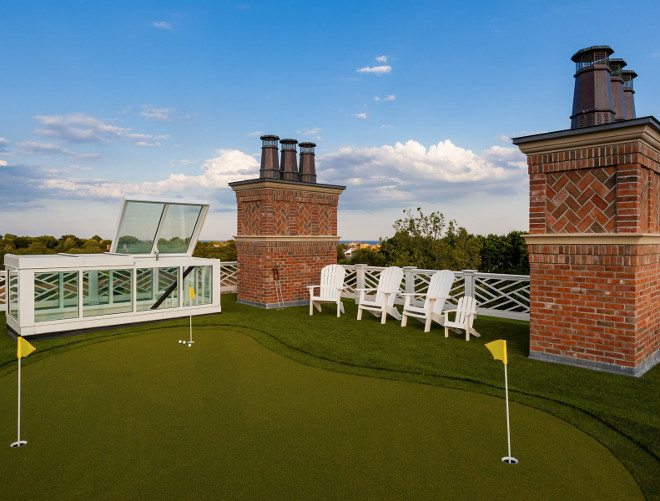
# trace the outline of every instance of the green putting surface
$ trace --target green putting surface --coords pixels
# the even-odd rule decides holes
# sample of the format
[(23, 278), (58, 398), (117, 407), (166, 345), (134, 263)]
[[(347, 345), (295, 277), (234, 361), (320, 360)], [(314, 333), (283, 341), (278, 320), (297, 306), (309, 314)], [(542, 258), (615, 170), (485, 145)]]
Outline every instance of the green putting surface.
[(203, 327), (194, 331), (195, 344), (190, 348), (176, 342), (189, 336), (186, 328), (169, 328), (159, 332), (90, 345), (50, 357), (22, 368), (22, 437), (29, 444), (15, 450), (8, 445), (16, 439), (16, 372), (0, 378), (1, 426), (6, 444), (0, 444), (0, 499), (471, 499), (644, 499), (630, 473), (597, 441), (563, 421), (535, 409), (511, 402), (512, 453), (521, 463), (509, 466), (500, 461), (507, 453), (504, 399), (459, 390), (342, 374), (301, 365), (269, 351), (242, 332)]

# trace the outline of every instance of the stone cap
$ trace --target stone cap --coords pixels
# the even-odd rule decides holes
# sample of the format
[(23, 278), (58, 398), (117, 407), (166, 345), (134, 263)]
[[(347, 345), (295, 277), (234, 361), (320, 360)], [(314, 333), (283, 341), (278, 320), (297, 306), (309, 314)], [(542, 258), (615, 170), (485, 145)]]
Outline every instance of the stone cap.
[(255, 179), (245, 180), (228, 183), (230, 187), (236, 191), (238, 189), (248, 189), (249, 186), (257, 184), (263, 184), (267, 187), (270, 185), (274, 186), (281, 185), (294, 187), (301, 190), (310, 191), (321, 190), (344, 191), (347, 186), (315, 183), (309, 183), (298, 181), (292, 181), (277, 179), (268, 179), (259, 178)]

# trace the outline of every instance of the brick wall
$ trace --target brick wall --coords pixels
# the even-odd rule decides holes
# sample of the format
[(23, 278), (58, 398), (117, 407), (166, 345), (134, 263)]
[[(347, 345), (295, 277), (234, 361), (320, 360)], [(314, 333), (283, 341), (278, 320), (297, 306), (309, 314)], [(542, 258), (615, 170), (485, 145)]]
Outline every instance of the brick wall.
[(530, 260), (530, 357), (629, 374), (640, 375), (660, 360), (660, 125), (652, 116), (603, 126), (519, 138), (514, 141), (527, 156), (530, 181), (530, 233), (527, 237)]
[[(286, 305), (304, 304), (310, 299), (306, 286), (318, 284), (321, 269), (328, 264), (336, 264), (337, 230), (337, 209), (339, 196), (345, 187), (317, 184), (258, 179), (230, 184), (237, 196), (237, 233), (236, 237), (238, 269), (238, 302), (265, 307), (275, 307), (282, 303)], [(279, 291), (277, 291), (274, 270), (276, 265), (279, 276)]]

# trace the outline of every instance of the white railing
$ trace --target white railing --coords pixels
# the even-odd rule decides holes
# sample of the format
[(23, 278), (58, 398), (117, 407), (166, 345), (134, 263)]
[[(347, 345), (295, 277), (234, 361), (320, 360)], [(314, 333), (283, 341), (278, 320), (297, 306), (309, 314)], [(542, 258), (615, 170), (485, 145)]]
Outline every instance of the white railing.
[(221, 294), (233, 293), (237, 293), (237, 277), (238, 265), (236, 261), (222, 261), (220, 268), (220, 280)]
[[(512, 275), (481, 273), (474, 270), (455, 271), (456, 280), (450, 292), (451, 297), (447, 302), (448, 307), (454, 306), (462, 295), (470, 295), (475, 297), (478, 303), (477, 310), (481, 315), (529, 321), (529, 304), (530, 280), (528, 275)], [(385, 268), (358, 264), (356, 265), (343, 265), (347, 272), (343, 297), (358, 299), (356, 289), (377, 287), (380, 274)], [(400, 293), (423, 293), (427, 290), (431, 275), (438, 270), (425, 270), (414, 267), (404, 267), (404, 277), (400, 289)], [(397, 304), (403, 304), (403, 296), (396, 299)]]
[[(447, 305), (455, 305), (459, 297), (466, 294), (474, 296), (478, 303), (478, 313), (488, 316), (516, 319), (529, 321), (529, 276), (482, 273), (472, 270), (455, 271), (456, 280), (450, 293), (452, 298), (447, 301)], [(343, 265), (347, 272), (343, 297), (357, 299), (356, 288), (376, 288), (382, 268), (358, 264), (356, 265)], [(404, 267), (404, 279), (401, 286), (401, 292), (410, 292), (423, 293), (427, 290), (431, 275), (437, 270), (426, 270), (413, 267)], [(238, 266), (236, 261), (221, 262), (221, 294), (237, 293), (237, 276)], [(6, 311), (6, 271), (0, 271), (0, 311)], [(397, 298), (397, 303), (402, 304), (403, 298)]]
[(7, 305), (6, 306), (7, 301), (6, 282), (6, 270), (0, 270), (0, 311), (6, 311)]

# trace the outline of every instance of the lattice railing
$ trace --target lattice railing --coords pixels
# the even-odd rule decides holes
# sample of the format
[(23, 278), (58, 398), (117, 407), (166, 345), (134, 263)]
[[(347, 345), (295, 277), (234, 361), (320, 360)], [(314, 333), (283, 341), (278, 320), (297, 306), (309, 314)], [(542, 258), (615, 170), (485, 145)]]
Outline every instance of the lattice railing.
[(0, 311), (6, 311), (7, 307), (6, 279), (6, 270), (0, 270)]
[[(462, 295), (471, 295), (475, 297), (478, 303), (477, 308), (478, 313), (488, 316), (525, 320), (529, 321), (529, 275), (507, 275), (480, 273), (473, 270), (465, 270), (458, 272), (454, 272), (456, 279), (450, 292), (451, 297), (446, 302), (446, 308), (454, 307)], [(357, 264), (359, 265), (343, 265), (347, 272), (343, 297), (352, 298), (357, 298), (356, 288), (376, 288), (380, 274), (385, 268)], [(427, 291), (431, 276), (438, 270), (426, 270), (413, 267), (404, 267), (404, 277), (401, 283), (400, 292), (423, 294)], [(396, 299), (396, 304), (403, 304), (404, 300), (402, 296)]]
[(237, 283), (238, 265), (236, 261), (222, 261), (220, 268), (220, 282), (221, 294), (233, 293), (237, 293)]

